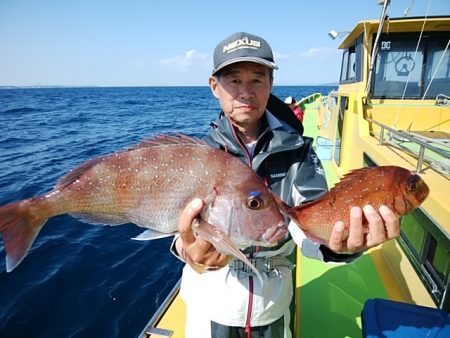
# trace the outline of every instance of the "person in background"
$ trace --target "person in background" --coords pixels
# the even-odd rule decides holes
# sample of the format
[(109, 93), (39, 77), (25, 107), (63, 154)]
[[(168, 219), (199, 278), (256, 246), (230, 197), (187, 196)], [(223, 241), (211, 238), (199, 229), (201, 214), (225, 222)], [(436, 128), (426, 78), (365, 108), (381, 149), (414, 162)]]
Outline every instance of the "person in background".
[(290, 96), (288, 96), (284, 101), (294, 113), (298, 119), (302, 122), (303, 122), (304, 116), (304, 111), (301, 106), (297, 105), (296, 104), (296, 100), (294, 97)]
[[(344, 222), (337, 222), (334, 227), (328, 245), (321, 245), (308, 239), (294, 223), (289, 223), (289, 234), (274, 247), (251, 246), (243, 250), (263, 276), (263, 283), (241, 262), (216, 251), (213, 245), (196, 237), (190, 226), (205, 204), (200, 198), (194, 198), (185, 208), (179, 219), (179, 236), (175, 237), (171, 247), (173, 254), (186, 263), (183, 269), (180, 294), (186, 305), (186, 337), (292, 337), (292, 326), (290, 307), (293, 302), (293, 272), (295, 265), (295, 246), (299, 245), (304, 255), (326, 262), (350, 262), (358, 258), (363, 251), (399, 235), (399, 219), (391, 210), (384, 206), (377, 210), (368, 205), (363, 208), (353, 207), (348, 216), (350, 220), (349, 237), (344, 240)], [(280, 100), (271, 94), (274, 79), (273, 72), (276, 68), (271, 47), (262, 37), (240, 31), (228, 37), (218, 44), (214, 53), (214, 68), (209, 83), (212, 93), (219, 101), (222, 111), (206, 136), (206, 140), (211, 146), (222, 149), (245, 162), (290, 206), (317, 199), (328, 190), (322, 166), (312, 147), (312, 139), (302, 136), (303, 128), (301, 122), (289, 113), (289, 108)], [(363, 231), (363, 214), (368, 222), (368, 232)]]

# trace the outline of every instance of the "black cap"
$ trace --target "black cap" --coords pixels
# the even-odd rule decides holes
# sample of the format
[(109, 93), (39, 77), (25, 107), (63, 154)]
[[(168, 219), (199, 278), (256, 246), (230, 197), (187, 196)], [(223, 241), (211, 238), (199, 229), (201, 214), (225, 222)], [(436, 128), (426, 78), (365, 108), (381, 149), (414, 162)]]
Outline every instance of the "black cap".
[(213, 75), (223, 68), (233, 63), (247, 61), (261, 64), (272, 69), (278, 69), (278, 68), (274, 61), (272, 50), (267, 41), (260, 37), (255, 35), (243, 32), (238, 32), (225, 39), (216, 46), (214, 53), (214, 68), (212, 73)]

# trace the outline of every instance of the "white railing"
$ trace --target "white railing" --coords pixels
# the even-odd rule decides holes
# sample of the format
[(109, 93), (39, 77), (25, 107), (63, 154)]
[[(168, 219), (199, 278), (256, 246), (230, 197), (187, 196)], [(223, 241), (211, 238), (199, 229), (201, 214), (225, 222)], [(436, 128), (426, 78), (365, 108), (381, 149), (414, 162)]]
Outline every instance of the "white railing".
[[(419, 153), (417, 154), (405, 147), (401, 147), (402, 150), (407, 151), (412, 155), (417, 156), (417, 165), (416, 170), (419, 174), (421, 172), (423, 163), (425, 159), (425, 150), (429, 150), (441, 156), (445, 159), (450, 160), (450, 151), (434, 146), (421, 139), (416, 135), (410, 132), (405, 131), (397, 130), (386, 125), (380, 122), (367, 118), (368, 121), (377, 125), (381, 127), (379, 141), (381, 145), (385, 144), (385, 129), (391, 133), (390, 137), (395, 136), (396, 138), (404, 140), (405, 139), (419, 145)], [(449, 164), (442, 161), (437, 166), (432, 163), (427, 163), (434, 169), (440, 171), (445, 171), (446, 174), (450, 174)], [(391, 145), (396, 143), (388, 142)]]

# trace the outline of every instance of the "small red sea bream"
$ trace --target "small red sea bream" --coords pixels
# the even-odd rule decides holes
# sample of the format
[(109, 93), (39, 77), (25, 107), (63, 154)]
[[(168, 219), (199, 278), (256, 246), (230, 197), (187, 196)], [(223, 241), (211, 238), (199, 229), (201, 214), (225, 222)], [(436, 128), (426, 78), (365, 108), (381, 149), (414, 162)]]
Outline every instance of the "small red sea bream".
[(179, 215), (187, 203), (195, 197), (201, 198), (206, 203), (199, 220), (193, 229), (199, 236), (213, 244), (220, 252), (233, 255), (251, 265), (239, 249), (252, 245), (272, 246), (288, 232), (284, 220), (271, 193), (256, 173), (240, 160), (221, 150), (212, 148), (200, 140), (181, 135), (160, 135), (129, 149), (92, 159), (73, 169), (57, 183), (54, 189), (46, 194), (0, 207), (0, 231), (7, 254), (6, 261), (7, 271), (11, 271), (23, 260), (39, 232), (49, 218), (63, 214), (71, 214), (87, 222), (114, 225), (132, 223), (147, 229), (136, 238), (146, 240), (172, 235), (177, 232)]
[[(299, 227), (307, 236), (316, 241), (324, 244), (328, 243), (333, 226), (339, 221), (343, 221), (347, 230), (349, 226), (349, 217), (350, 209), (354, 206), (362, 207), (370, 203), (376, 210), (383, 204), (399, 215), (404, 215), (409, 213), (419, 206), (427, 197), (429, 193), (429, 188), (419, 175), (406, 169), (396, 166), (380, 166), (357, 169), (344, 176), (342, 180), (328, 192), (315, 201), (294, 207), (290, 207), (277, 198), (280, 207)], [(367, 220), (363, 219), (363, 226), (367, 226)]]

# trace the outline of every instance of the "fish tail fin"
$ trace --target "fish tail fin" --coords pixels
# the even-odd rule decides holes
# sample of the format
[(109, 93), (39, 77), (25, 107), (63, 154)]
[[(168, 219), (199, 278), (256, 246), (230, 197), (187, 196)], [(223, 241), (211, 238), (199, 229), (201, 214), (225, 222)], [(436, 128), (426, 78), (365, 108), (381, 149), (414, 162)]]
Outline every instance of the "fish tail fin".
[(10, 204), (0, 207), (0, 234), (3, 240), (6, 253), (6, 268), (7, 272), (11, 272), (15, 267), (19, 265), (26, 255), (31, 247), (35, 239), (45, 223), (47, 222), (48, 218), (33, 211), (34, 199), (30, 199)]
[(292, 220), (300, 227), (304, 230), (300, 222), (301, 216), (302, 214), (300, 205), (295, 207), (292, 207), (291, 209), (287, 211), (287, 213), (290, 219)]
[[(289, 227), (290, 233), (294, 240), (296, 244), (301, 246), (304, 237), (303, 234), (309, 238), (318, 243), (325, 244), (326, 242), (324, 239), (314, 235), (307, 226), (303, 225), (300, 221), (302, 217), (302, 211), (304, 207), (301, 205), (290, 207), (283, 201), (282, 201), (280, 197), (274, 193), (272, 193), (283, 215), (287, 217), (291, 220), (297, 225), (298, 229), (294, 227)], [(299, 228), (303, 233), (299, 233)]]
[(291, 207), (284, 202), (281, 198), (280, 196), (273, 192), (271, 192), (281, 212), (284, 216), (296, 221), (298, 220), (297, 214), (299, 207)]
[(276, 193), (272, 192), (272, 194), (282, 214), (292, 220), (301, 228), (301, 226), (299, 222), (302, 207), (301, 206), (297, 206), (291, 207), (284, 202)]

